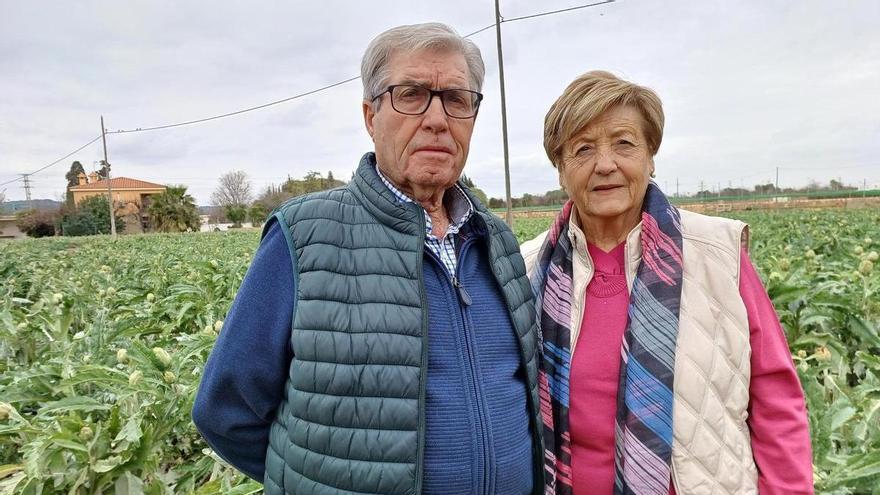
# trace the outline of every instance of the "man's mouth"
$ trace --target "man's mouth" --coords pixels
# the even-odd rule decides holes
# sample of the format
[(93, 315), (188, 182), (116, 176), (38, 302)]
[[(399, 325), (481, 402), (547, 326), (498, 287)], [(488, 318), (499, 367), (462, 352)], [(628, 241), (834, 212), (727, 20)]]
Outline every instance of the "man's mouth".
[(439, 146), (426, 146), (422, 147), (416, 148), (416, 152), (432, 152), (452, 154), (451, 150), (445, 147)]

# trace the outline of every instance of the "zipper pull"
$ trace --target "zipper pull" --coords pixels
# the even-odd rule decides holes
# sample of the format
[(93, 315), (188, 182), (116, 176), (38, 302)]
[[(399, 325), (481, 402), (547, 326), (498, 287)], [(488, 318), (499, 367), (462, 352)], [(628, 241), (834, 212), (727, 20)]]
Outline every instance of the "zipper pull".
[(458, 291), (459, 296), (461, 300), (465, 306), (469, 306), (472, 304), (472, 300), (470, 296), (465, 288), (460, 282), (457, 277), (453, 276), (452, 279), (453, 285)]

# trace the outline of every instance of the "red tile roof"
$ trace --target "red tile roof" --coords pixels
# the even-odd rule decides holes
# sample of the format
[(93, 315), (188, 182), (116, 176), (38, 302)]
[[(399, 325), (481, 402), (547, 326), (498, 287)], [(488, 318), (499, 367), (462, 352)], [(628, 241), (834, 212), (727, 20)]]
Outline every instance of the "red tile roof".
[[(163, 185), (125, 177), (115, 177), (110, 180), (112, 189), (165, 189), (166, 185)], [(100, 180), (89, 184), (70, 187), (69, 190), (74, 191), (83, 191), (107, 188), (107, 180)]]

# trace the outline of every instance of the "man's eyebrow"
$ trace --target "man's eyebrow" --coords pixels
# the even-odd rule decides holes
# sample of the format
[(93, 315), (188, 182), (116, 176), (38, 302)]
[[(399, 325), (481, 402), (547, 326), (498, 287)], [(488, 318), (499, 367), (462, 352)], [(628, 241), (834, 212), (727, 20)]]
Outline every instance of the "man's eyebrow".
[(429, 84), (426, 79), (405, 78), (396, 84), (424, 86), (428, 87)]

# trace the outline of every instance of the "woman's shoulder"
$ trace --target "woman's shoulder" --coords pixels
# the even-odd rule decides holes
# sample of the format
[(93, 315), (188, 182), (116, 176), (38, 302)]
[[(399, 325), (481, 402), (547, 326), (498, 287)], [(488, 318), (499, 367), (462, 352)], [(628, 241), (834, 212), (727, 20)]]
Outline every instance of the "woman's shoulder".
[(520, 252), (525, 262), (527, 273), (531, 275), (532, 268), (536, 262), (538, 254), (550, 229), (548, 229), (530, 240), (523, 242), (520, 247)]
[(749, 237), (747, 224), (741, 221), (727, 218), (710, 216), (696, 213), (685, 210), (680, 210), (682, 233), (685, 240), (705, 245), (710, 245), (721, 248), (738, 258), (741, 248), (748, 248)]

